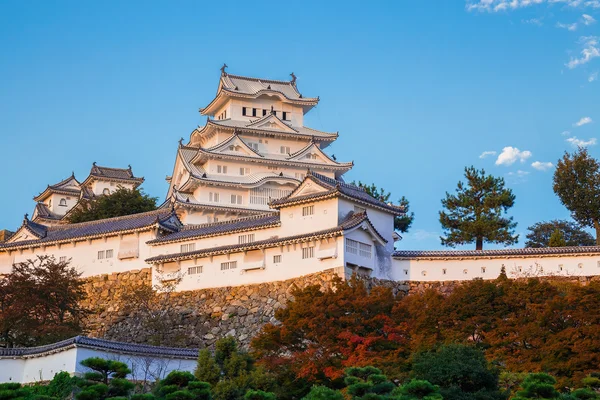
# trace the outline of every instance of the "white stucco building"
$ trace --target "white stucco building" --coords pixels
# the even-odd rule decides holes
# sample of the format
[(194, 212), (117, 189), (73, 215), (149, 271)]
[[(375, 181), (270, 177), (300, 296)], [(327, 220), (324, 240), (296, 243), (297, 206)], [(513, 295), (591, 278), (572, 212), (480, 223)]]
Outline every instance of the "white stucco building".
[(289, 82), (227, 74), (225, 65), (221, 70), (216, 96), (199, 112), (208, 118), (205, 125), (193, 130), (187, 142), (180, 141), (175, 153), (173, 172), (167, 179), (169, 185), (165, 201), (157, 211), (76, 224), (66, 223), (69, 212), (98, 196), (109, 194), (119, 187), (136, 188), (145, 180), (134, 176), (131, 170), (93, 166), (88, 177), (81, 184), (73, 176), (47, 188), (35, 198), (37, 205), (31, 220), (26, 216), (17, 232), (0, 246), (0, 274), (9, 273), (13, 264), (42, 255), (51, 255), (78, 268), (84, 277), (153, 266), (153, 281), (180, 279), (178, 290), (184, 290), (258, 283), (288, 279), (332, 268), (345, 277), (354, 272), (382, 279), (432, 281), (497, 278), (503, 265), (509, 276), (546, 275), (600, 275), (600, 246), (553, 249), (518, 249), (475, 251), (394, 251), (394, 243), (400, 238), (394, 231), (394, 217), (404, 214), (403, 208), (374, 199), (362, 189), (344, 182), (343, 175), (354, 166), (352, 162), (340, 162), (326, 152), (328, 147), (338, 137), (338, 133), (323, 132), (304, 126), (304, 115), (319, 102), (319, 98), (302, 96), (293, 73)]
[(34, 199), (39, 203), (32, 219), (25, 217), (22, 225), (10, 239), (0, 245), (0, 273), (9, 273), (13, 264), (42, 255), (52, 255), (78, 268), (84, 277), (152, 266), (154, 281), (181, 278), (180, 290), (258, 283), (292, 278), (332, 268), (344, 275), (356, 272), (387, 279), (391, 278), (392, 254), (397, 236), (393, 230), (394, 217), (403, 214), (403, 209), (371, 197), (362, 189), (344, 182), (342, 175), (353, 167), (353, 162), (339, 162), (324, 151), (339, 135), (304, 127), (304, 114), (318, 103), (319, 97), (304, 97), (297, 88), (295, 75), (289, 82), (229, 75), (223, 67), (216, 96), (200, 112), (208, 117), (206, 126), (193, 130), (186, 145), (180, 140), (165, 202), (157, 211), (76, 224), (65, 223), (70, 210), (85, 200), (108, 193), (117, 186), (136, 187), (144, 181), (134, 176), (130, 168), (126, 170), (94, 166), (88, 178), (81, 185), (73, 176), (48, 188)]
[(63, 371), (73, 375), (79, 376), (91, 371), (79, 363), (85, 359), (95, 357), (124, 362), (132, 371), (127, 378), (136, 381), (154, 382), (165, 377), (170, 372), (176, 370), (194, 372), (197, 364), (198, 349), (175, 348), (125, 343), (80, 336), (43, 346), (24, 348), (0, 348), (0, 383), (13, 382), (27, 384), (52, 380), (55, 374)]

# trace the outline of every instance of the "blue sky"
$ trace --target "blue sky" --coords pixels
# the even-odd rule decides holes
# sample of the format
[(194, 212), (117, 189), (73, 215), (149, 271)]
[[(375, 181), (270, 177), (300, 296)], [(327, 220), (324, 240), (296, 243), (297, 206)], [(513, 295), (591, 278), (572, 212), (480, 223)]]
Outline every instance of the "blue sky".
[(519, 224), (517, 230), (523, 240), (528, 226), (538, 221), (570, 216), (551, 190), (553, 166), (565, 150), (571, 151), (577, 143), (587, 142), (592, 156), (600, 157), (596, 141), (600, 119), (600, 21), (600, 0), (480, 0), (337, 2), (198, 2), (114, 1), (92, 2), (4, 1), (0, 3), (0, 151), (2, 162), (0, 208), (0, 228), (17, 229), (25, 213), (33, 212), (33, 195), (74, 172), (79, 179), (85, 178), (94, 160), (100, 165), (124, 167), (131, 163), (136, 174), (146, 177), (145, 190), (162, 201), (168, 188), (164, 179), (172, 170), (178, 140), (205, 122), (198, 112), (214, 96), (222, 63), (227, 62), (231, 73), (288, 80), (290, 71), (298, 75), (298, 86), (305, 96), (320, 96), (322, 102), (306, 116), (306, 126), (340, 133), (340, 139), (329, 149), (341, 161), (355, 160), (355, 168), (345, 177), (383, 185), (396, 198), (407, 196), (416, 215), (415, 224), (399, 246), (406, 249), (440, 248), (438, 215), (445, 192), (454, 190), (465, 166), (474, 165), (504, 179), (516, 195), (516, 206), (509, 212)]

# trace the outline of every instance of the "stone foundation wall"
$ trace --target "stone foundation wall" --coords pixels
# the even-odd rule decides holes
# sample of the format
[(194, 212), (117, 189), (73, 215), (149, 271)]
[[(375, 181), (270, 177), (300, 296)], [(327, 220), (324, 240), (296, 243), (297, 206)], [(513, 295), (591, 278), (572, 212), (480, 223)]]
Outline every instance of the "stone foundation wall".
[[(291, 299), (293, 290), (311, 285), (318, 285), (324, 288), (329, 287), (335, 275), (334, 269), (285, 281), (235, 287), (227, 287), (156, 295), (146, 304), (144, 299), (134, 308), (130, 299), (125, 299), (123, 295), (151, 285), (151, 269), (144, 269), (87, 278), (85, 286), (88, 296), (83, 305), (91, 310), (87, 323), (87, 335), (119, 341), (169, 346), (196, 347), (211, 346), (217, 339), (227, 335), (235, 336), (243, 346), (247, 347), (252, 337), (258, 333), (264, 324), (275, 321), (275, 311), (284, 306)], [(427, 282), (402, 282), (367, 279), (367, 287), (380, 286), (390, 287), (396, 296), (417, 293), (432, 288), (447, 294), (465, 281)], [(559, 278), (553, 277), (545, 279), (585, 284), (600, 277), (575, 277)]]

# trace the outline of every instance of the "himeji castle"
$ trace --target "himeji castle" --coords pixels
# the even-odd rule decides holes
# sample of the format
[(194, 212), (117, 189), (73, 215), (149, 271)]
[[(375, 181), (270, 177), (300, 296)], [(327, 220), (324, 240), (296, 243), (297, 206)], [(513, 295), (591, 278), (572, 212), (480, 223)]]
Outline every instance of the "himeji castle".
[(350, 162), (338, 162), (323, 151), (339, 137), (337, 133), (323, 132), (304, 126), (304, 115), (319, 103), (319, 97), (305, 97), (299, 92), (293, 72), (291, 81), (281, 81), (246, 77), (228, 74), (223, 66), (216, 95), (208, 105), (199, 111), (207, 117), (206, 125), (193, 131), (187, 144), (179, 143), (173, 174), (168, 179), (170, 185), (168, 193), (169, 204), (176, 208), (180, 217), (186, 224), (218, 222), (253, 215), (259, 215), (271, 210), (268, 202), (288, 196), (300, 183), (310, 170), (329, 178), (339, 179), (354, 165)]
[(345, 182), (343, 176), (354, 163), (338, 161), (326, 148), (338, 138), (338, 132), (325, 132), (304, 126), (304, 115), (319, 103), (319, 97), (306, 97), (300, 91), (294, 74), (286, 81), (231, 75), (223, 65), (216, 94), (199, 113), (207, 117), (206, 124), (192, 131), (188, 140), (181, 139), (176, 149), (172, 174), (167, 177), (168, 187), (165, 200), (156, 211), (80, 223), (68, 223), (72, 211), (101, 196), (108, 195), (120, 187), (137, 188), (145, 179), (134, 175), (131, 168), (112, 168), (93, 165), (88, 177), (80, 183), (73, 175), (58, 183), (50, 185), (34, 198), (36, 205), (31, 218), (26, 214), (22, 224), (10, 238), (0, 243), (0, 274), (10, 273), (13, 264), (44, 255), (54, 256), (58, 261), (69, 261), (84, 277), (151, 267), (154, 282), (176, 281), (178, 290), (232, 286), (283, 280), (331, 269), (344, 278), (354, 273), (377, 278), (402, 281), (434, 281), (496, 278), (502, 270), (515, 277), (533, 275), (600, 275), (600, 247), (469, 251), (424, 251), (394, 250), (400, 237), (394, 230), (394, 218), (404, 215), (404, 208), (374, 198), (361, 188)]

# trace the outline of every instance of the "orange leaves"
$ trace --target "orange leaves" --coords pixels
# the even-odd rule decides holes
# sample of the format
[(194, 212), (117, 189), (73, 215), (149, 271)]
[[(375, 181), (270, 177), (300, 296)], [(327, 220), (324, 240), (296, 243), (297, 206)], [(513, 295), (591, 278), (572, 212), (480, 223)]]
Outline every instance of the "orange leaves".
[(362, 282), (354, 279), (349, 282), (335, 281), (333, 289), (323, 292), (317, 287), (309, 287), (295, 293), (295, 301), (289, 303), (287, 309), (277, 312), (281, 325), (267, 325), (252, 343), (255, 353), (266, 367), (276, 370), (282, 367), (314, 383), (328, 383), (340, 377), (345, 367), (372, 365), (382, 369), (392, 379), (406, 377), (411, 353), (445, 343), (459, 343), (474, 344), (484, 350), (488, 360), (498, 362), (511, 372), (532, 372), (544, 370), (557, 376), (560, 384), (568, 384), (577, 381), (600, 365), (600, 282), (593, 282), (586, 286), (567, 282), (552, 283), (535, 279), (517, 281), (504, 279), (493, 281), (477, 280), (463, 284), (446, 297), (433, 290), (396, 299), (388, 289), (374, 288), (369, 292)]

